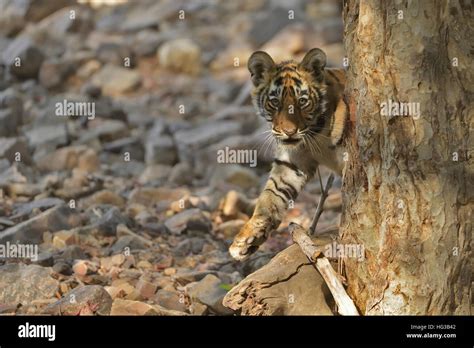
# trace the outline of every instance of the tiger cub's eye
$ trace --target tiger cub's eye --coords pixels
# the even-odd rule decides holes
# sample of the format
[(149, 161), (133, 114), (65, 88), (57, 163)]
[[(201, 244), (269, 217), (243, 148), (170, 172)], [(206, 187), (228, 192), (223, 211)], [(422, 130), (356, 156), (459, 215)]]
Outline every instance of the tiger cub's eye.
[(278, 107), (279, 105), (279, 100), (276, 98), (272, 98), (274, 99), (270, 99), (270, 104), (275, 107)]
[(306, 98), (301, 98), (298, 100), (299, 106), (304, 106), (308, 103), (308, 99)]

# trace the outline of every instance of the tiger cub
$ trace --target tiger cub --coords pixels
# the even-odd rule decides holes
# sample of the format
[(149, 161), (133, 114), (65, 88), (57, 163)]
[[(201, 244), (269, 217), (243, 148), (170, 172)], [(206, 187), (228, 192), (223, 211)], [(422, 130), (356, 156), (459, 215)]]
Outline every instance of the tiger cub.
[(344, 69), (326, 69), (326, 55), (321, 49), (315, 48), (308, 52), (300, 63), (288, 60), (277, 65), (266, 52), (260, 51), (254, 52), (249, 59), (248, 67), (253, 85), (252, 100), (258, 114), (271, 123), (271, 131), (276, 140), (276, 150), (274, 163), (265, 187), (258, 199), (253, 215), (236, 236), (229, 250), (234, 259), (243, 260), (257, 249), (267, 238), (271, 231), (277, 229), (290, 202), (294, 201), (304, 186), (314, 175), (320, 163), (342, 176), (343, 167), (341, 146), (347, 118), (347, 107), (343, 99), (345, 80)]

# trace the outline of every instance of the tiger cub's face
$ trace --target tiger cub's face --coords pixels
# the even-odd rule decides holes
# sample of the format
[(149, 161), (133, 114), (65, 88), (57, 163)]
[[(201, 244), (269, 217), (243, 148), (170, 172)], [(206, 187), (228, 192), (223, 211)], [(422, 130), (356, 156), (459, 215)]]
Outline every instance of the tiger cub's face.
[(254, 87), (251, 95), (258, 114), (272, 123), (272, 132), (279, 145), (292, 149), (303, 145), (308, 138), (322, 130), (324, 126), (324, 113), (326, 109), (326, 102), (325, 98), (326, 88), (323, 76), (326, 59), (324, 52), (319, 49), (311, 49), (300, 63), (289, 61), (275, 64), (273, 60), (267, 53), (260, 51), (253, 53), (248, 62), (248, 67)]

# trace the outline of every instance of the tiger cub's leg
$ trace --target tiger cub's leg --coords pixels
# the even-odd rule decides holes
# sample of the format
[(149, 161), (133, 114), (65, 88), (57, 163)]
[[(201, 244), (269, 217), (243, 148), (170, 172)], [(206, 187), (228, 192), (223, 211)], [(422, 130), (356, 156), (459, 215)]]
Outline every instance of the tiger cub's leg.
[(233, 258), (237, 260), (242, 260), (257, 250), (259, 246), (265, 241), (271, 231), (277, 229), (291, 201), (294, 201), (301, 190), (313, 173), (305, 173), (293, 164), (289, 162), (276, 159), (274, 163), (268, 180), (263, 191), (258, 198), (254, 213), (250, 220), (246, 223), (235, 237), (229, 251)]

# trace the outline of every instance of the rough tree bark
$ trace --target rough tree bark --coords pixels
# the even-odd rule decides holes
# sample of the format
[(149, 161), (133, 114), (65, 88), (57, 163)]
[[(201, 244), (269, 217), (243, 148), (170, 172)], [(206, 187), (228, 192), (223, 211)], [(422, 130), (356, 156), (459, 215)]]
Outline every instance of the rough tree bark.
[[(387, 314), (470, 314), (471, 263), (471, 241), (474, 185), (472, 150), (474, 72), (473, 65), (473, 26), (472, 1), (347, 1), (344, 6), (345, 44), (349, 61), (347, 94), (351, 112), (351, 133), (347, 141), (348, 157), (343, 188), (344, 204), (341, 232), (341, 242), (361, 244), (365, 247), (365, 261), (346, 259), (346, 275), (348, 279), (348, 293), (364, 315)], [(382, 102), (419, 102), (421, 117), (385, 116), (381, 114)]]

